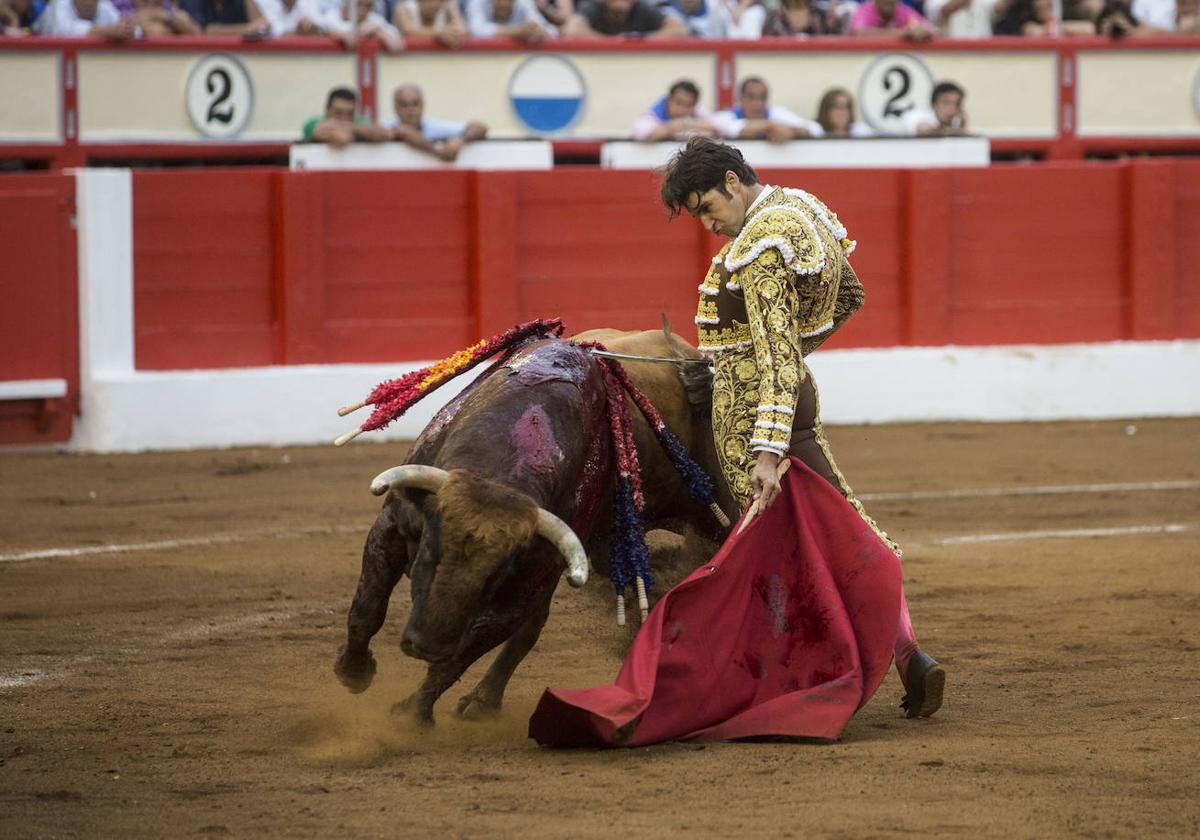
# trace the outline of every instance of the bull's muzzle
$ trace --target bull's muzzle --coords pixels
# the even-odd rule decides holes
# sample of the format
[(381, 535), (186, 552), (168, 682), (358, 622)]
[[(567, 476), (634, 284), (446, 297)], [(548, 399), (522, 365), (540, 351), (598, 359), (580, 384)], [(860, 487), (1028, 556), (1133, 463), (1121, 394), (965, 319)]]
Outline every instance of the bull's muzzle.
[[(539, 507), (537, 515), (536, 532), (555, 546), (566, 561), (568, 582), (574, 587), (581, 587), (587, 582), (589, 571), (589, 562), (583, 545), (568, 524), (553, 514)], [(445, 470), (427, 465), (409, 464), (391, 468), (378, 475), (370, 485), (371, 492), (378, 496), (400, 487), (412, 487), (436, 493), (450, 476)]]

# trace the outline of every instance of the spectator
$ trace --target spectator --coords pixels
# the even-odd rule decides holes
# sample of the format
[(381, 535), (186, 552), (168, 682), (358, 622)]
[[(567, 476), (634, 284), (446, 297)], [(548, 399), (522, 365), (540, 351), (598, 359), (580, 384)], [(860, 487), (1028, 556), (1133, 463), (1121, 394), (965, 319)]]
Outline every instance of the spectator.
[(914, 108), (906, 112), (902, 118), (905, 130), (908, 135), (925, 137), (948, 136), (961, 136), (967, 134), (967, 118), (962, 106), (965, 95), (963, 88), (953, 82), (943, 81), (934, 86), (931, 98), (932, 110)]
[(679, 18), (668, 15), (645, 0), (587, 0), (563, 27), (563, 35), (570, 37), (594, 37), (628, 35), (642, 35), (646, 37), (683, 37), (687, 35), (687, 28)]
[(729, 37), (732, 30), (732, 21), (730, 13), (723, 0), (669, 0), (671, 1), (658, 7), (670, 15), (675, 16), (683, 22), (689, 35), (700, 38), (711, 39), (724, 39)]
[(925, 11), (929, 18), (942, 34), (956, 38), (985, 38), (991, 36), (997, 8), (997, 0), (926, 0)]
[(1151, 36), (1165, 34), (1164, 30), (1140, 22), (1133, 14), (1131, 10), (1129, 0), (1108, 0), (1096, 20), (1096, 31), (1098, 35), (1117, 39), (1129, 36)]
[(269, 25), (258, 8), (255, 0), (180, 0), (179, 5), (205, 34), (262, 37), (269, 33)]
[(700, 135), (710, 137), (716, 137), (718, 132), (707, 111), (698, 105), (700, 90), (692, 81), (680, 80), (673, 84), (666, 95), (662, 97), (644, 114), (638, 118), (633, 127), (632, 136), (636, 141), (652, 142), (684, 138)]
[(405, 37), (431, 37), (443, 45), (454, 48), (461, 45), (467, 37), (467, 28), (455, 0), (401, 0), (395, 6), (392, 17), (393, 24)]
[(177, 8), (171, 0), (134, 0), (131, 17), (136, 32), (147, 36), (170, 35), (183, 36), (200, 34), (200, 28), (183, 9)]
[(1053, 0), (1015, 0), (1001, 13), (993, 28), (994, 35), (1035, 37), (1065, 35), (1091, 35), (1095, 33), (1095, 26), (1092, 20), (1065, 20), (1060, 23), (1055, 16)]
[(335, 147), (343, 147), (355, 141), (382, 142), (392, 139), (392, 132), (384, 127), (372, 124), (356, 114), (357, 95), (348, 88), (335, 88), (328, 94), (324, 116), (310, 118), (302, 128), (303, 140), (310, 142), (323, 142)]
[(731, 110), (717, 112), (712, 119), (721, 136), (728, 139), (765, 139), (773, 143), (784, 143), (790, 140), (822, 135), (820, 126), (812, 121), (800, 117), (784, 107), (768, 105), (768, 87), (761, 78), (752, 76), (744, 79), (739, 86), (738, 106)]
[(333, 34), (340, 38), (347, 47), (352, 46), (357, 40), (376, 39), (387, 52), (397, 52), (404, 49), (404, 41), (400, 31), (375, 10), (374, 0), (344, 0), (340, 17), (326, 19), (326, 28)]
[(135, 37), (135, 26), (129, 18), (122, 19), (111, 0), (53, 0), (36, 22), (36, 28), (39, 34), (56, 37), (85, 37), (91, 35), (98, 35), (114, 40), (126, 40)]
[(554, 26), (562, 28), (574, 13), (574, 0), (534, 0), (540, 13)]
[(825, 5), (815, 6), (813, 0), (782, 0), (779, 6), (768, 13), (762, 25), (761, 34), (765, 36), (787, 37), (837, 34), (841, 32), (840, 21), (833, 15), (828, 13)]
[(898, 35), (909, 40), (918, 41), (925, 40), (931, 37), (933, 33), (932, 25), (919, 13), (909, 6), (904, 5), (897, 0), (868, 0), (859, 5), (850, 18), (849, 30), (853, 35), (869, 36)]
[(268, 24), (270, 33), (274, 37), (303, 36), (320, 36), (328, 34), (323, 19), (323, 12), (317, 0), (257, 0), (260, 10)]
[(480, 38), (501, 37), (512, 38), (528, 45), (536, 44), (556, 35), (556, 31), (538, 10), (533, 0), (467, 0), (466, 13), (468, 30), (471, 36)]
[(729, 11), (731, 22), (731, 38), (740, 39), (757, 39), (762, 35), (763, 25), (767, 16), (768, 10), (759, 0), (724, 0)]
[(1200, 0), (1177, 0), (1175, 26), (1173, 31), (1179, 34), (1200, 34)]
[[(1131, 16), (1145, 25), (1166, 32), (1175, 31), (1177, 27), (1177, 0), (1133, 0), (1130, 8)], [(1099, 19), (1103, 11), (1097, 13), (1096, 18)]]
[(46, 5), (40, 0), (0, 0), (0, 34), (20, 34), (33, 30), (36, 22)]
[(855, 120), (855, 109), (853, 97), (846, 89), (835, 86), (824, 93), (818, 105), (817, 122), (821, 129), (821, 134), (814, 136), (822, 136), (830, 138), (858, 138), (872, 136), (873, 132), (868, 126)]
[(485, 139), (489, 127), (478, 121), (462, 122), (438, 119), (424, 116), (424, 102), (422, 89), (417, 84), (406, 84), (395, 88), (393, 101), (396, 118), (384, 123), (384, 127), (391, 130), (393, 138), (448, 162), (454, 161), (465, 143)]

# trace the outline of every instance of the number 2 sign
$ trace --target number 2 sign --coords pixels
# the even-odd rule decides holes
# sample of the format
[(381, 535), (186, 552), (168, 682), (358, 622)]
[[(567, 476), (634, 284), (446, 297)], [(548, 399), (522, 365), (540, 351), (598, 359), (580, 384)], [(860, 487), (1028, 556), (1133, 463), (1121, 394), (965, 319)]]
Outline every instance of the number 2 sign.
[(194, 65), (189, 75), (186, 88), (186, 104), (189, 117), (198, 131), (206, 137), (216, 139), (232, 139), (237, 137), (248, 123), (253, 111), (253, 89), (250, 77), (243, 64), (233, 56), (222, 54), (205, 55)]
[(904, 115), (912, 109), (930, 109), (930, 99), (934, 84), (932, 75), (923, 60), (917, 56), (906, 53), (893, 53), (880, 56), (870, 64), (861, 78), (859, 88), (859, 102), (862, 118), (880, 134), (905, 134)]

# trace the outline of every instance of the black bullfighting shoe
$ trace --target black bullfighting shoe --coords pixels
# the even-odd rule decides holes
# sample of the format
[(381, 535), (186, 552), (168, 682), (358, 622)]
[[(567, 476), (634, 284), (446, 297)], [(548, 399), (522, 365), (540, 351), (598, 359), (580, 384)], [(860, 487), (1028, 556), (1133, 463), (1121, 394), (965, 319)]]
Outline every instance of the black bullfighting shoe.
[(930, 717), (942, 706), (945, 681), (945, 671), (930, 655), (918, 650), (909, 661), (903, 682), (907, 693), (903, 696), (900, 706), (905, 712), (907, 718)]

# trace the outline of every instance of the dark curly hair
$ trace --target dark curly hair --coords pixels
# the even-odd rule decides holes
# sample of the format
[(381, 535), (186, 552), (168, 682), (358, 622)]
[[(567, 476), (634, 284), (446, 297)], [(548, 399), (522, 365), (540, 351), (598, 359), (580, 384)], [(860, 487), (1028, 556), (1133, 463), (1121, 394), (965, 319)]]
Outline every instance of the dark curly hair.
[(724, 185), (725, 172), (731, 171), (746, 185), (758, 184), (759, 180), (753, 168), (747, 163), (739, 150), (732, 146), (704, 137), (692, 137), (684, 148), (673, 155), (665, 168), (661, 191), (661, 200), (673, 218), (686, 208), (689, 197), (694, 194), (701, 195), (711, 189), (717, 189), (727, 197), (732, 197)]

